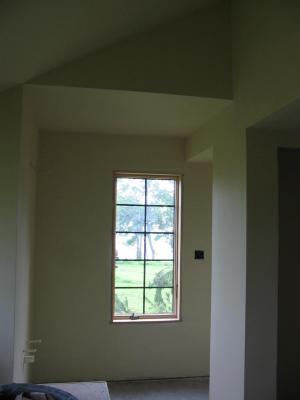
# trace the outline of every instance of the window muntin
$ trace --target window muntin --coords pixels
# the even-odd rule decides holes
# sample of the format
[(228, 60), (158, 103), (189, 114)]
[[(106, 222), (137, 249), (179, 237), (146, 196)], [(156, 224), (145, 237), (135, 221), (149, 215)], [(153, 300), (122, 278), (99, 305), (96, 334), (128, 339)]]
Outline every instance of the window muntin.
[(112, 318), (113, 322), (164, 320), (179, 320), (179, 283), (180, 197), (180, 175), (164, 175), (116, 173), (114, 187), (114, 219), (112, 269)]

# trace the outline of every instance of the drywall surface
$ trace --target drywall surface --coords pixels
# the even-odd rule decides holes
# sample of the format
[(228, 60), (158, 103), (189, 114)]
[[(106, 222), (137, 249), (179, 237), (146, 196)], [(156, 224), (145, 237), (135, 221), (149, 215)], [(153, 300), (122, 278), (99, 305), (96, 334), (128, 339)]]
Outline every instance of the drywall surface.
[(97, 52), (53, 70), (32, 80), (33, 83), (63, 86), (74, 86), (141, 91), (146, 92), (166, 93), (228, 99), (232, 98), (231, 75), (231, 64), (230, 23), (229, 12), (226, 2), (203, 7), (200, 11), (171, 23), (159, 26), (148, 32), (136, 35), (114, 45), (101, 49)]
[[(172, 0), (172, 2), (157, 0), (146, 1), (134, 0), (127, 2), (121, 0), (107, 1), (58, 0), (52, 1), (43, 1), (29, 0), (25, 2), (17, 0), (17, 3), (9, 1), (1, 1), (0, 9), (1, 23), (1, 33), (0, 44), (2, 60), (0, 67), (0, 87), (28, 81), (33, 77), (59, 65), (62, 65), (85, 54), (116, 42), (130, 35), (149, 29), (157, 24), (163, 23), (203, 7), (213, 0)], [(26, 58), (21, 50), (26, 48)]]
[(32, 85), (26, 85), (26, 89), (31, 93), (34, 104), (37, 123), (41, 131), (48, 131), (97, 133), (153, 136), (187, 137), (213, 116), (230, 104), (232, 100), (220, 99), (202, 98), (191, 96), (170, 95), (157, 93), (85, 88), (80, 87)]
[[(184, 140), (175, 138), (122, 136), (86, 134), (42, 133), (39, 139), (39, 151), (37, 197), (36, 261), (34, 272), (34, 314), (33, 335), (43, 339), (32, 373), (32, 381), (59, 381), (105, 379), (119, 379), (207, 375), (209, 371), (211, 228), (211, 166), (184, 162)], [(130, 171), (178, 173), (183, 174), (182, 305), (182, 322), (173, 323), (133, 324), (110, 324), (112, 208), (112, 179), (114, 170)], [(200, 262), (193, 259), (195, 248), (206, 250), (206, 259)]]
[(31, 269), (33, 264), (34, 246), (34, 223), (35, 193), (37, 146), (37, 130), (35, 126), (33, 112), (31, 104), (24, 89), (23, 93), (22, 122), (20, 166), (19, 181), (17, 235), (16, 270), (16, 289), (15, 312), (15, 328), (14, 351), (14, 367), (13, 380), (16, 382), (26, 382), (28, 378), (28, 364), (23, 364), (24, 356), (24, 349), (29, 347), (26, 342), (30, 339), (30, 317), (31, 277)]
[(245, 159), (246, 145), (243, 131), (237, 122), (234, 107), (231, 107), (202, 127), (198, 133), (191, 137), (186, 149), (186, 156), (193, 159), (197, 153), (201, 154), (205, 149), (213, 148), (213, 212), (212, 235), (212, 294), (211, 327), (210, 384), (210, 400), (240, 400), (244, 398), (244, 361), (245, 323), (246, 259), (246, 190)]
[[(210, 399), (276, 399), (277, 326), (278, 254), (277, 151), (278, 147), (300, 147), (300, 134), (296, 133), (252, 130), (248, 130), (246, 143), (246, 131), (237, 124), (238, 118), (229, 108), (191, 137), (186, 148), (186, 156), (192, 159), (206, 150), (213, 147), (213, 196), (212, 289), (211, 342)], [(247, 192), (246, 187), (246, 145), (247, 147)], [(246, 239), (246, 212), (247, 214), (247, 242)]]
[(277, 157), (278, 148), (285, 147), (300, 148), (300, 135), (296, 133), (269, 131), (250, 129), (247, 134), (247, 245), (247, 288), (246, 327), (246, 346), (245, 399), (253, 400), (276, 399), (277, 351), (277, 330), (278, 290), (278, 169)]
[(277, 400), (292, 399), (299, 399), (300, 395), (300, 384), (299, 380), (300, 368), (300, 345), (299, 340), (300, 334), (299, 303), (299, 283), (300, 279), (299, 256), (300, 220), (300, 148), (298, 149), (279, 149), (278, 156), (279, 211), (279, 245), (278, 294), (278, 338), (277, 347), (278, 351), (277, 362)]
[(300, 60), (299, 46), (300, 34), (300, 5), (298, 1), (292, 0), (283, 1), (277, 0), (254, 0), (250, 1), (244, 0), (233, 0), (232, 5), (233, 45), (233, 92), (240, 117), (244, 122), (245, 128), (249, 126), (282, 107), (286, 104), (300, 97), (300, 80), (299, 76)]
[[(235, 129), (224, 117), (230, 110), (215, 117), (188, 140), (186, 150), (187, 159), (196, 159), (213, 146), (213, 236), (212, 285), (212, 318), (210, 396), (212, 400), (225, 399), (276, 399), (276, 379), (277, 279), (276, 265), (278, 232), (276, 174), (276, 145), (280, 145), (278, 137), (261, 139), (262, 149), (259, 142), (249, 138), (246, 145), (246, 128), (272, 113), (300, 96), (299, 68), (300, 64), (298, 45), (300, 36), (299, 19), (300, 7), (297, 1), (232, 1), (233, 53), (233, 93), (236, 115), (232, 117), (241, 128)], [(246, 260), (247, 264), (247, 312), (245, 317), (246, 277)], [(222, 203), (222, 192), (227, 193), (231, 201)], [(241, 184), (233, 188), (230, 182), (237, 182), (238, 176)], [(289, 140), (286, 136), (280, 140), (284, 146)], [(234, 274), (221, 275), (235, 268)], [(248, 172), (246, 177), (246, 153), (248, 158)], [(243, 351), (246, 339), (246, 355), (244, 360)], [(246, 223), (247, 227), (247, 258), (246, 253)], [(236, 260), (227, 264), (228, 257)], [(223, 313), (217, 314), (218, 306)], [(237, 235), (239, 225), (241, 237)], [(229, 297), (238, 302), (228, 301)], [(223, 140), (223, 146), (217, 145)], [(245, 393), (243, 388), (245, 379)], [(246, 212), (246, 199), (248, 204)]]
[(16, 259), (17, 237), (17, 207), (18, 185), (19, 159), (21, 123), (21, 103), (22, 89), (14, 89), (0, 94), (0, 180), (1, 184), (0, 207), (0, 383), (12, 381), (13, 371), (14, 324), (15, 290), (15, 273)]

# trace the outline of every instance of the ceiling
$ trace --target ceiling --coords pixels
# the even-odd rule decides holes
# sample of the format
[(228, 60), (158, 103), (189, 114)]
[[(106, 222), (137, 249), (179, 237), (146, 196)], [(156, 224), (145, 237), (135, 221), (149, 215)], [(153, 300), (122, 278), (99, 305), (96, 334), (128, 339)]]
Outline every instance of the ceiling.
[(214, 0), (48, 0), (1, 0), (0, 5), (0, 90), (18, 83), (23, 83), (36, 76), (100, 48), (121, 40), (136, 33), (150, 29), (157, 25), (190, 13), (208, 3), (214, 2)]
[(30, 85), (26, 85), (26, 92), (31, 99), (37, 124), (40, 130), (50, 131), (79, 132), (87, 133), (92, 132), (112, 134), (152, 135), (185, 137), (193, 133), (207, 120), (230, 104), (230, 100), (203, 98), (195, 97), (137, 92), (97, 89), (62, 87)]

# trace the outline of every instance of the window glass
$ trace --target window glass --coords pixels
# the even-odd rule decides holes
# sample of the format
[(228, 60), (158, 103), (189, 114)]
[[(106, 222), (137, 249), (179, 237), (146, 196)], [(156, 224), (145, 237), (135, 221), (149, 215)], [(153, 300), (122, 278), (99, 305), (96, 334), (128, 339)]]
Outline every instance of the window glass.
[(115, 214), (113, 238), (114, 247), (113, 256), (113, 280), (112, 285), (113, 313), (112, 318), (114, 322), (173, 319), (178, 321), (179, 315), (179, 262), (180, 246), (178, 233), (180, 229), (180, 207), (178, 203), (180, 198), (180, 176), (148, 175), (124, 174), (120, 173), (115, 176)]
[(117, 192), (116, 190), (117, 198), (117, 204), (145, 204), (145, 179), (125, 178), (121, 177), (117, 179)]

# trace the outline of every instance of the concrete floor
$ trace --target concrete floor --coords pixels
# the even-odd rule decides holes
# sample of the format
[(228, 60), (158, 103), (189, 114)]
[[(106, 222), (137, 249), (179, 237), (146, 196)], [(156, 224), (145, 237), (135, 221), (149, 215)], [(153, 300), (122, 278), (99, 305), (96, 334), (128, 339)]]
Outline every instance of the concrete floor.
[(128, 381), (116, 382), (108, 382), (108, 386), (111, 400), (208, 400), (208, 393), (209, 383), (208, 378), (185, 378), (173, 379), (151, 380)]

